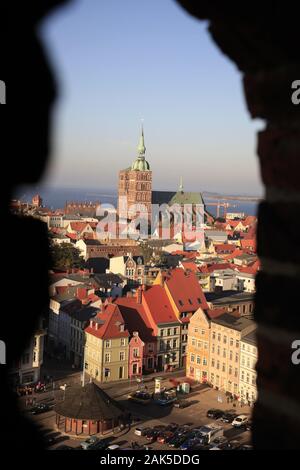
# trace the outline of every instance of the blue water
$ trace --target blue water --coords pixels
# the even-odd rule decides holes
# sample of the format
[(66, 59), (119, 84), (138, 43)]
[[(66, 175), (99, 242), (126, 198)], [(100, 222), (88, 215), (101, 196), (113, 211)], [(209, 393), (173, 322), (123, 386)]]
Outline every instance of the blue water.
[[(15, 197), (25, 202), (30, 202), (34, 194), (39, 193), (43, 199), (43, 205), (53, 209), (64, 208), (66, 201), (92, 201), (90, 202), (100, 201), (103, 203), (109, 203), (116, 206), (117, 202), (117, 191), (114, 189), (102, 189), (102, 190), (90, 188), (57, 188), (43, 186), (31, 188), (25, 187), (19, 190)], [(235, 207), (228, 207), (228, 212), (243, 212), (248, 215), (256, 215), (257, 209), (257, 203), (234, 200), (227, 201)], [(216, 215), (216, 207), (212, 206), (208, 206), (207, 208), (211, 214)], [(204, 202), (216, 202), (216, 200), (208, 199)], [(220, 215), (222, 215), (222, 207), (220, 210)]]

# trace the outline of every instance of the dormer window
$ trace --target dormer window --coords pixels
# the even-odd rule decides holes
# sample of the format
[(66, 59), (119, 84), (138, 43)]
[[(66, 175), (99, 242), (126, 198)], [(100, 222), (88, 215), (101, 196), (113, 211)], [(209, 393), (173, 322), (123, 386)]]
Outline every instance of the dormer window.
[(124, 332), (124, 328), (125, 330), (124, 325), (125, 324), (121, 324), (120, 327), (120, 332)]
[(179, 301), (180, 306), (183, 306), (183, 302), (180, 298)]

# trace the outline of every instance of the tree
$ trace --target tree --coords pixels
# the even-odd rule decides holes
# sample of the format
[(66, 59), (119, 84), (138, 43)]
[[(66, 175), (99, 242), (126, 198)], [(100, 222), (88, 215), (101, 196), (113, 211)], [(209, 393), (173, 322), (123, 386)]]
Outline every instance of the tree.
[(54, 243), (51, 247), (52, 262), (53, 268), (59, 269), (61, 270), (75, 268), (82, 268), (84, 264), (84, 260), (79, 249), (74, 246), (70, 243), (63, 243), (59, 245), (55, 244)]

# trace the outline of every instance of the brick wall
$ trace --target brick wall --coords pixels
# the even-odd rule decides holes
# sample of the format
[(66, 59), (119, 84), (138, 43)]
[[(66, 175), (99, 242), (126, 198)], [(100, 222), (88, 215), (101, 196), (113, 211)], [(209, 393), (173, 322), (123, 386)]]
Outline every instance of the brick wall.
[(291, 103), (292, 81), (300, 78), (300, 64), (298, 46), (300, 37), (299, 19), (299, 6), (288, 7), (284, 2), (261, 2), (258, 9), (255, 2), (230, 3), (213, 0), (205, 1), (177, 0), (188, 12), (200, 19), (209, 21), (208, 30), (219, 48), (234, 62), (242, 73), (242, 82), (247, 108), (252, 118), (259, 118), (265, 120), (265, 127), (257, 135), (257, 152), (260, 164), (261, 177), (265, 187), (265, 201), (260, 204), (258, 228), (258, 251), (262, 264), (262, 269), (257, 279), (255, 318), (258, 324), (258, 400), (254, 409), (253, 443), (256, 448), (300, 448), (300, 367), (291, 363), (291, 344), (294, 339), (300, 339), (300, 321), (298, 295), (300, 284), (300, 247), (298, 241), (300, 237), (300, 219), (299, 215), (300, 201), (300, 108)]

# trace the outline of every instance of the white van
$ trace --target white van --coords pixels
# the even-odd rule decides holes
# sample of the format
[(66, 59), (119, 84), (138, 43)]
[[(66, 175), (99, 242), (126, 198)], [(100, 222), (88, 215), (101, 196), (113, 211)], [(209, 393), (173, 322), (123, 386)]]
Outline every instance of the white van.
[(224, 429), (221, 427), (214, 424), (208, 424), (204, 426), (202, 426), (199, 430), (199, 436), (202, 441), (203, 439), (203, 444), (208, 444), (215, 439), (223, 436), (224, 434)]

